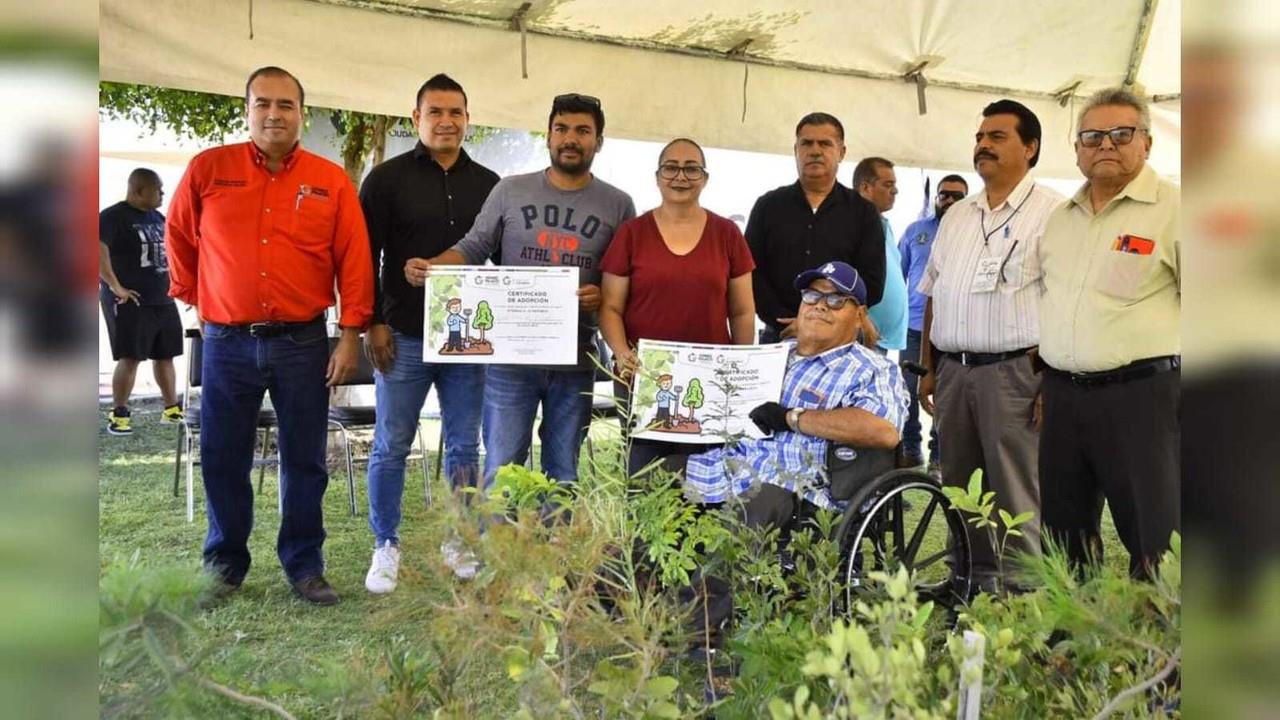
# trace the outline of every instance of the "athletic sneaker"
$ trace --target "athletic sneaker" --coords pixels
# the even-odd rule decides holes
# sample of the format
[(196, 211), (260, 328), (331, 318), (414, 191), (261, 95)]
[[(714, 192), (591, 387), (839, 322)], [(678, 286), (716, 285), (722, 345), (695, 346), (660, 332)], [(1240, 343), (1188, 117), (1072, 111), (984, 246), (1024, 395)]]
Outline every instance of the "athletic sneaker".
[(456, 577), (466, 580), (474, 578), (478, 572), (481, 564), (476, 554), (465, 546), (460, 538), (454, 537), (442, 543), (440, 550), (445, 564), (453, 571)]
[(383, 546), (377, 548), (373, 554), (371, 566), (366, 576), (365, 584), (368, 591), (375, 594), (386, 594), (396, 590), (400, 560), (400, 553), (398, 548), (388, 539)]
[(160, 421), (164, 424), (180, 424), (184, 421), (185, 417), (184, 411), (180, 405), (176, 404), (166, 407), (162, 412)]
[(123, 436), (132, 434), (131, 423), (131, 414), (129, 410), (125, 408), (117, 408), (107, 415), (108, 422), (107, 431), (110, 435)]

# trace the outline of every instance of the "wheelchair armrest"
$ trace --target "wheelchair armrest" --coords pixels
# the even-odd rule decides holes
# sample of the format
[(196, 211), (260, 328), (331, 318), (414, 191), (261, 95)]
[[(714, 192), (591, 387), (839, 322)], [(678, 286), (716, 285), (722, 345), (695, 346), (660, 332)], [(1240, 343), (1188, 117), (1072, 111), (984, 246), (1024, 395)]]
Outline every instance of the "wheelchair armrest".
[(830, 495), (834, 500), (845, 501), (853, 497), (857, 491), (872, 481), (895, 468), (895, 450), (871, 449), (857, 449), (844, 444), (829, 443), (826, 460), (826, 467), (830, 484)]

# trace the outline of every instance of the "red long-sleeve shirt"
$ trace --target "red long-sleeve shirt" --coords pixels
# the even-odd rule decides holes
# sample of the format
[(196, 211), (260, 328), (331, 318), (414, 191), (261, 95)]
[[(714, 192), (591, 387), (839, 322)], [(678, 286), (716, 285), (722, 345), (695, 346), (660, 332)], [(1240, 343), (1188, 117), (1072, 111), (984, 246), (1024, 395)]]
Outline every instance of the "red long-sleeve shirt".
[(300, 322), (313, 319), (335, 303), (335, 280), (342, 299), (340, 326), (363, 329), (371, 318), (374, 282), (367, 228), (356, 193), (342, 167), (297, 147), (285, 158), (279, 173), (268, 173), (265, 156), (250, 142), (206, 150), (192, 159), (171, 200), (166, 226), (166, 247), (170, 265), (170, 296), (198, 307), (201, 319), (226, 325), (270, 321)]

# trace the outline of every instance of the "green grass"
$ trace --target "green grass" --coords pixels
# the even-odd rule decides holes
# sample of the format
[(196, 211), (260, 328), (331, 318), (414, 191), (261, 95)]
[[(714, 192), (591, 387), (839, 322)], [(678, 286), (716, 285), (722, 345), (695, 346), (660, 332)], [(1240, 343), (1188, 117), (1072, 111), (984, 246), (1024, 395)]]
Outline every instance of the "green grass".
[[(434, 632), (462, 633), (445, 647), (477, 650), (455, 685), (456, 692), (472, 701), (476, 717), (508, 717), (517, 709), (516, 685), (508, 680), (497, 651), (487, 652), (482, 638), (465, 638), (466, 628), (450, 627), (448, 617), (458, 583), (442, 564), (437, 548), (454, 518), (444, 487), (435, 487), (436, 505), (424, 507), (421, 465), (411, 462), (406, 483), (401, 546), (404, 553), (401, 586), (393, 596), (375, 597), (364, 591), (363, 580), (373, 546), (368, 524), (364, 464), (356, 465), (357, 517), (348, 513), (345, 465), (331, 461), (331, 482), (325, 500), (327, 577), (343, 598), (338, 607), (316, 608), (292, 597), (273, 548), (280, 521), (276, 509), (277, 476), (274, 468), (267, 469), (265, 490), (255, 502), (256, 525), (250, 543), (254, 564), (241, 590), (198, 616), (195, 628), (213, 650), (200, 667), (206, 677), (242, 692), (270, 699), (300, 718), (329, 718), (336, 714), (326, 677), (373, 673), (394, 638), (408, 635), (420, 640)], [(185, 521), (185, 491), (172, 495), (176, 427), (159, 424), (157, 412), (135, 411), (134, 436), (121, 438), (100, 434), (99, 469), (99, 529), (100, 573), (114, 560), (138, 553), (143, 559), (188, 565), (193, 573), (199, 569), (206, 524), (197, 468), (196, 522)], [(195, 714), (212, 717), (264, 717), (260, 713), (209, 695), (171, 712), (176, 716)], [(99, 698), (104, 714), (137, 684), (131, 673), (105, 670), (99, 676)], [(1108, 563), (1126, 561), (1107, 519)], [(424, 424), (433, 464), (438, 422)], [(611, 429), (598, 422), (593, 436), (606, 439)]]
[[(241, 590), (200, 616), (198, 629), (218, 648), (206, 662), (216, 680), (280, 703), (299, 717), (330, 717), (322, 700), (311, 696), (299, 680), (328, 665), (344, 666), (359, 658), (373, 666), (391, 639), (406, 631), (395, 622), (399, 608), (394, 597), (373, 597), (362, 586), (374, 543), (367, 524), (364, 465), (356, 465), (357, 517), (348, 512), (345, 465), (331, 461), (331, 482), (325, 498), (326, 539), (326, 576), (343, 598), (338, 607), (314, 607), (292, 597), (274, 550), (279, 524), (276, 493), (278, 480), (274, 467), (267, 470), (264, 491), (255, 501), (255, 526), (250, 542), (253, 565)], [(160, 425), (157, 414), (136, 412), (132, 437), (100, 436), (99, 531), (100, 566), (104, 569), (113, 559), (139, 552), (144, 559), (174, 560), (191, 566), (193, 574), (200, 566), (202, 545), (207, 527), (197, 466), (195, 523), (185, 521), (185, 488), (174, 498), (172, 484), (177, 427)], [(435, 488), (436, 506), (429, 510), (424, 506), (421, 466), (411, 462), (405, 492), (402, 544), (405, 552), (402, 584), (396, 595), (411, 594), (420, 601), (448, 603), (454, 579), (440, 561), (437, 549), (448, 515), (441, 507), (442, 487)], [(475, 678), (474, 690), (482, 716), (500, 716), (512, 700), (504, 683), (485, 682), (495, 676)], [(131, 680), (105, 673), (99, 680), (100, 701), (105, 708)], [(211, 705), (221, 717), (236, 717), (237, 708), (224, 703)], [(218, 668), (235, 668), (235, 676), (218, 677)], [(496, 661), (487, 671), (500, 673)], [(247, 712), (243, 717), (261, 717), (261, 713)], [(428, 442), (434, 455), (434, 438)]]

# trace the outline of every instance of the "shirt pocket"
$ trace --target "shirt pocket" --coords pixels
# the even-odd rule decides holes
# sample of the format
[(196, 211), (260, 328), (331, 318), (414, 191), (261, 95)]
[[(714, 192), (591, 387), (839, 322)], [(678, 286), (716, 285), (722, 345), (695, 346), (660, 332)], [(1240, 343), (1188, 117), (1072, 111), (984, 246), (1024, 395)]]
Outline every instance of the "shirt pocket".
[(336, 208), (334, 202), (304, 195), (295, 205), (292, 226), (292, 241), (301, 249), (312, 251), (327, 250), (332, 246), (332, 242), (336, 220)]
[(1105, 251), (1097, 276), (1096, 287), (1100, 292), (1123, 301), (1130, 302), (1140, 299), (1144, 282), (1155, 260), (1155, 255), (1145, 255), (1116, 251)]
[(1017, 241), (1017, 245), (1006, 251), (1008, 255), (1004, 262), (998, 279), (1000, 289), (1006, 293), (1014, 293), (1036, 279), (1039, 273), (1034, 251), (1025, 241)]

